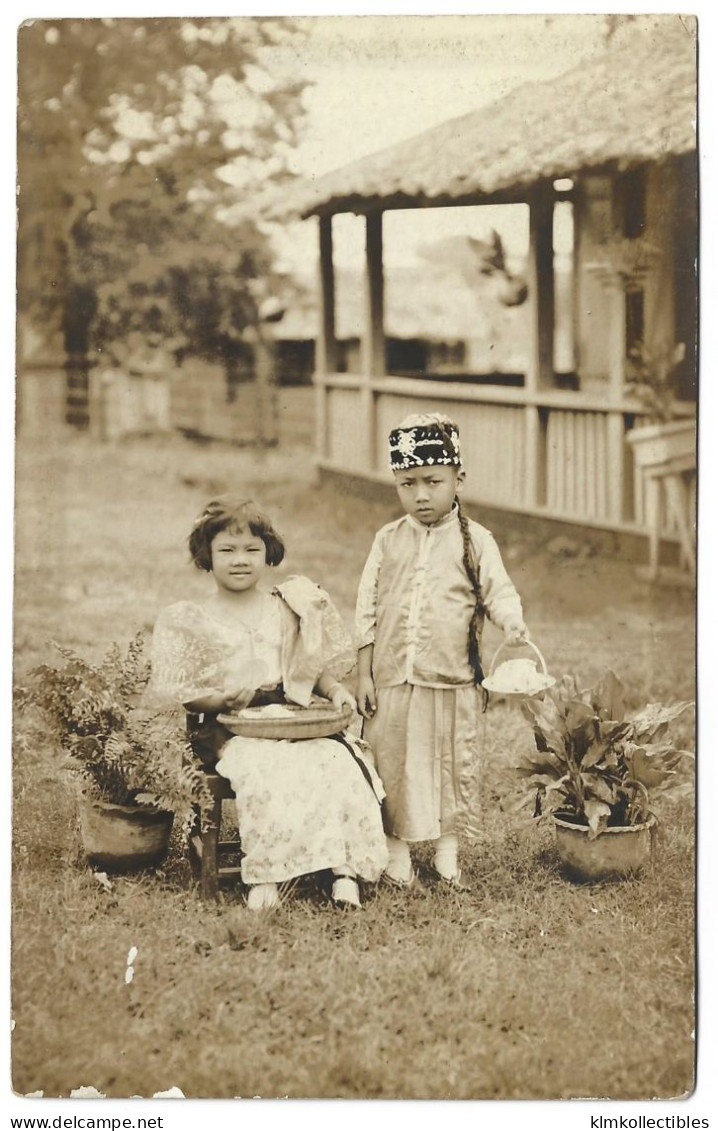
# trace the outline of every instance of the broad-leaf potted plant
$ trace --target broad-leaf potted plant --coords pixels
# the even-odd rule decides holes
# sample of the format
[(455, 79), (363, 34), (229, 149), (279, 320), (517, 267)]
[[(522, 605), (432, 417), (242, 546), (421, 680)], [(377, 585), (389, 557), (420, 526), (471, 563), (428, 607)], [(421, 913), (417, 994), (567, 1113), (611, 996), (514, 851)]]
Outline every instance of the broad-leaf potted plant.
[(31, 670), (16, 695), (16, 713), (19, 736), (23, 742), (52, 742), (66, 758), (67, 767), (77, 775), (80, 787), (79, 812), (84, 851), (90, 863), (109, 871), (132, 871), (160, 864), (166, 854), (175, 816), (189, 829), (196, 806), (209, 804), (211, 799), (201, 770), (195, 765), (182, 725), (173, 712), (141, 705), (150, 672), (142, 633), (138, 633), (124, 652), (115, 643), (97, 665), (89, 662), (67, 647), (55, 645), (65, 662), (61, 667), (42, 664)]
[(598, 879), (635, 872), (649, 859), (656, 820), (654, 805), (657, 794), (690, 781), (691, 752), (679, 749), (669, 739), (669, 725), (692, 704), (684, 701), (668, 705), (650, 703), (637, 712), (627, 712), (623, 685), (610, 670), (591, 688), (580, 690), (574, 677), (565, 676), (539, 700), (525, 700), (521, 709), (533, 727), (535, 750), (523, 758), (517, 768), (525, 790), (524, 804), (532, 804), (534, 817), (550, 816), (554, 824), (559, 855), (568, 872), (581, 879)]
[(628, 390), (646, 412), (646, 417), (627, 434), (636, 465), (642, 468), (653, 467), (696, 454), (696, 423), (693, 415), (681, 416), (677, 410), (677, 399), (680, 367), (685, 357), (685, 343), (661, 344), (651, 349), (642, 341), (629, 351), (627, 381)]

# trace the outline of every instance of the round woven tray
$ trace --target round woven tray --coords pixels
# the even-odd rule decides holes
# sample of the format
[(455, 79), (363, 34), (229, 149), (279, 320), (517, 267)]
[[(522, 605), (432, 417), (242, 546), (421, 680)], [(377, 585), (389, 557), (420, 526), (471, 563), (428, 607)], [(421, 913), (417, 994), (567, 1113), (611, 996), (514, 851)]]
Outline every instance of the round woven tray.
[(282, 705), (283, 709), (292, 711), (292, 717), (262, 717), (262, 708), (248, 708), (241, 712), (218, 715), (218, 721), (235, 735), (241, 737), (293, 740), (326, 737), (344, 730), (352, 720), (352, 709), (347, 706), (339, 710), (330, 703), (315, 703), (306, 708), (291, 704)]

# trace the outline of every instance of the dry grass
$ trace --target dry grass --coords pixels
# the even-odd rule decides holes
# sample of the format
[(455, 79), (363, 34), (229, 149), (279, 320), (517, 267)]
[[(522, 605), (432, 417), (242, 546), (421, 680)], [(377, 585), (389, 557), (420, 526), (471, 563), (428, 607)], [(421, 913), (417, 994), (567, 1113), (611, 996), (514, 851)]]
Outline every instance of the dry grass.
[[(236, 888), (217, 907), (200, 904), (178, 839), (159, 873), (115, 880), (107, 892), (79, 858), (72, 790), (45, 748), (24, 755), (15, 764), (13, 968), (13, 1081), (16, 1091), (58, 1096), (87, 1083), (112, 1096), (147, 1095), (177, 1084), (187, 1096), (554, 1098), (565, 1096), (664, 1097), (686, 1094), (693, 1082), (693, 823), (686, 800), (665, 808), (658, 867), (629, 882), (579, 886), (562, 878), (548, 831), (525, 825), (510, 811), (511, 766), (528, 736), (514, 709), (499, 703), (486, 714), (481, 793), (462, 858), (472, 891), (451, 895), (437, 890), (419, 853), (420, 885), (405, 895), (380, 887), (368, 891), (361, 914), (339, 914), (330, 906), (323, 876), (306, 879), (276, 912), (251, 917)], [(126, 640), (171, 600), (202, 592), (207, 581), (186, 565), (183, 542), (192, 517), (211, 492), (231, 486), (252, 492), (276, 517), (290, 544), (289, 572), (305, 572), (326, 584), (348, 617), (361, 565), (375, 528), (392, 516), (392, 507), (315, 487), (306, 448), (288, 445), (261, 458), (227, 448), (150, 440), (103, 447), (82, 439), (72, 444), (18, 449), (18, 544), (15, 651), (17, 675), (47, 656), (50, 637), (98, 655), (112, 639)], [(591, 678), (610, 663), (636, 698), (691, 697), (693, 676), (692, 607), (687, 596), (640, 588), (626, 564), (594, 558), (559, 565), (524, 539), (519, 522), (501, 538), (534, 634), (552, 668)], [(139, 947), (132, 984), (124, 982), (127, 952)]]

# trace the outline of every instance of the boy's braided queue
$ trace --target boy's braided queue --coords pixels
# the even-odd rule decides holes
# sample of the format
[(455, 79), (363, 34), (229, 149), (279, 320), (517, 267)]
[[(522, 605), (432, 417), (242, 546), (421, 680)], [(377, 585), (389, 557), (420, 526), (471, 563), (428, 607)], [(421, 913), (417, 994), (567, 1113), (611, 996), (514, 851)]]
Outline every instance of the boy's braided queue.
[[(462, 509), (459, 497), (456, 495), (456, 500), (463, 545), (463, 564), (475, 597), (475, 606), (469, 627), (468, 648), (469, 661), (474, 673), (475, 686), (481, 686), (484, 676), (480, 654), (480, 634), (485, 608), (482, 597), (479, 572), (474, 563), (472, 546), (468, 520)], [(436, 426), (440, 433), (448, 454), (457, 454), (450, 434), (442, 423), (437, 422)]]

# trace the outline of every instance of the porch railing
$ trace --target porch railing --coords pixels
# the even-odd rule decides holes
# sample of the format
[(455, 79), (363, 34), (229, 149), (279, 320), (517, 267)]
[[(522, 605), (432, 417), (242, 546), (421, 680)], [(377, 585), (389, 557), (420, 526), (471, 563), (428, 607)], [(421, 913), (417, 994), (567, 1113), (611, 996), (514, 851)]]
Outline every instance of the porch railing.
[[(403, 416), (413, 412), (444, 411), (457, 422), (461, 435), (468, 473), (464, 496), (470, 502), (610, 530), (647, 533), (645, 482), (635, 464), (625, 435), (642, 417), (637, 405), (596, 394), (461, 384), (387, 376), (378, 378), (333, 373), (316, 376), (318, 461), (321, 467), (390, 483), (386, 454), (387, 434)], [(672, 540), (677, 534), (670, 514), (663, 515), (662, 536)], [(695, 509), (695, 470), (690, 474), (689, 504)]]

